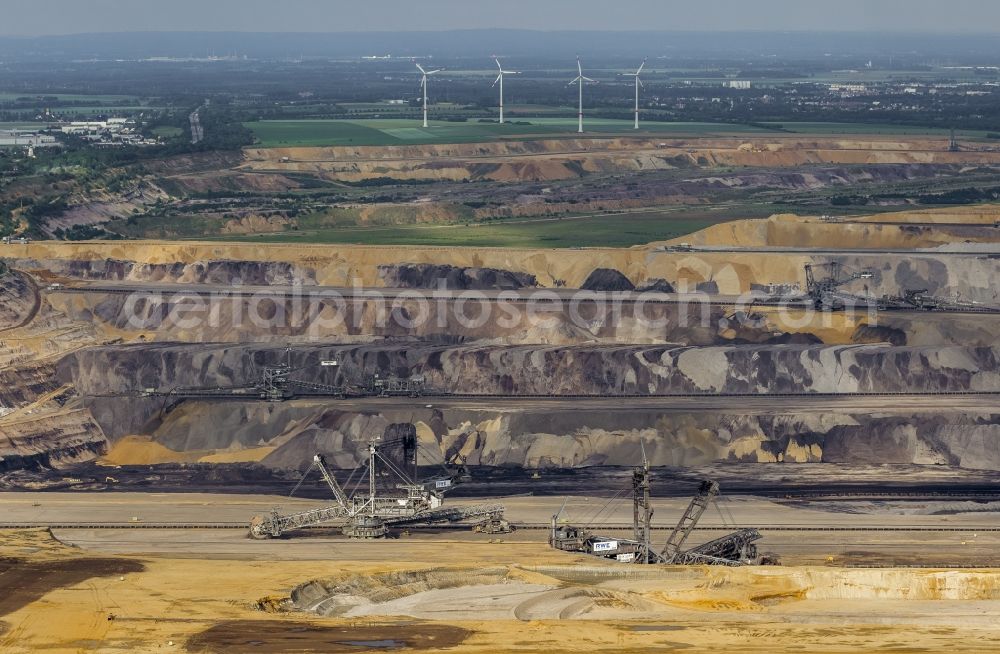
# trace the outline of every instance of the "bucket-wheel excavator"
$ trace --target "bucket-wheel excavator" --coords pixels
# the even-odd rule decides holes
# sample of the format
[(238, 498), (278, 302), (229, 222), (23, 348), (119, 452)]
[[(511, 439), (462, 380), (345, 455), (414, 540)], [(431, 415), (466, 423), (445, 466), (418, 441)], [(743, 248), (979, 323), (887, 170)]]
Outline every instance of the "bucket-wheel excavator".
[[(334, 502), (327, 506), (290, 514), (282, 514), (276, 509), (269, 514), (252, 518), (249, 534), (256, 539), (278, 538), (291, 531), (329, 523), (341, 526), (344, 534), (352, 538), (368, 539), (385, 537), (391, 527), (416, 524), (453, 523), (476, 519), (475, 530), (481, 533), (506, 533), (513, 529), (504, 518), (505, 506), (498, 504), (482, 504), (470, 506), (444, 507), (444, 496), (463, 476), (464, 472), (442, 475), (418, 481), (411, 477), (396, 463), (382, 453), (382, 448), (390, 444), (371, 441), (367, 461), (353, 471), (347, 486), (358, 479), (354, 494), (349, 494), (330, 472), (322, 455), (314, 455), (312, 467), (318, 470), (333, 495)], [(385, 476), (395, 478), (396, 482), (390, 489), (379, 488), (379, 478)]]

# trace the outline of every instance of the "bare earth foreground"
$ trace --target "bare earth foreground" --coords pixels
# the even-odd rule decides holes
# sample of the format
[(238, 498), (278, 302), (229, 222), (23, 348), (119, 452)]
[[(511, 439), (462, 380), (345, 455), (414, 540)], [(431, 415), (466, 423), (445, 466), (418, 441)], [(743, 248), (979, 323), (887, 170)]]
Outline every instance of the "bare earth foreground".
[[(249, 515), (272, 507), (299, 508), (315, 502), (263, 496), (72, 493), (9, 493), (0, 498), (4, 523), (73, 524), (81, 519), (129, 525), (114, 529), (46, 528), (0, 529), (0, 652), (288, 652), (425, 651), (494, 652), (722, 650), (736, 652), (997, 651), (1000, 647), (1000, 571), (969, 568), (857, 568), (851, 564), (899, 556), (923, 566), (948, 550), (958, 558), (995, 565), (998, 550), (997, 507), (987, 503), (974, 510), (933, 502), (910, 505), (908, 510), (854, 502), (835, 512), (791, 502), (732, 497), (728, 509), (747, 523), (766, 524), (764, 548), (779, 553), (787, 565), (761, 568), (645, 567), (612, 564), (548, 549), (545, 529), (525, 529), (499, 538), (458, 530), (418, 531), (381, 542), (348, 541), (328, 531), (313, 530), (295, 539), (261, 542), (248, 540), (239, 526)], [(520, 524), (543, 523), (557, 498), (505, 499), (511, 519)], [(605, 500), (575, 496), (566, 504), (571, 516), (592, 515)], [(686, 501), (657, 500), (657, 527), (665, 527)], [(694, 536), (706, 540), (722, 522), (709, 515)], [(615, 505), (612, 523), (627, 524), (631, 506)], [(204, 524), (207, 515), (217, 522), (213, 528), (183, 528), (178, 525)], [(910, 531), (877, 531), (886, 526)]]

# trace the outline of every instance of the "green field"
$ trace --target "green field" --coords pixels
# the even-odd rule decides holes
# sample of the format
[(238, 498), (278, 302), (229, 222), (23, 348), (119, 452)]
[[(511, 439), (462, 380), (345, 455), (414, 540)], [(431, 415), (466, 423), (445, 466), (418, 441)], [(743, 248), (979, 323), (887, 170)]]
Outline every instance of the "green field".
[[(563, 117), (534, 117), (505, 124), (479, 122), (475, 119), (464, 122), (432, 121), (428, 129), (421, 128), (419, 120), (409, 119), (309, 120), (272, 120), (244, 123), (253, 132), (261, 147), (285, 147), (353, 145), (368, 146), (479, 142), (508, 139), (550, 137), (557, 138), (570, 137), (576, 134), (576, 119)], [(585, 120), (585, 132), (590, 135), (701, 136), (803, 134), (828, 135), (846, 134), (859, 135), (904, 135), (948, 137), (948, 129), (883, 124), (792, 122), (774, 123), (775, 131), (747, 125), (685, 122), (643, 122), (637, 133), (631, 121), (595, 118)], [(967, 139), (985, 139), (985, 131), (959, 130), (956, 136)]]
[(123, 95), (97, 95), (45, 93), (11, 92), (6, 92), (0, 91), (0, 102), (11, 101), (22, 98), (34, 99), (44, 97), (53, 97), (57, 98), (59, 102), (71, 102), (83, 104), (88, 102), (97, 103), (118, 103), (137, 100), (137, 96)]
[(345, 227), (287, 232), (250, 236), (219, 237), (213, 240), (296, 243), (327, 243), (383, 245), (550, 248), (595, 247), (624, 247), (677, 238), (729, 219), (727, 214), (714, 215), (708, 212), (661, 212), (607, 215), (572, 218), (541, 219), (511, 222), (432, 226)]
[[(418, 120), (402, 119), (339, 120), (276, 120), (245, 123), (254, 133), (262, 147), (328, 146), (341, 145), (394, 145), (477, 142), (501, 139), (545, 136), (564, 137), (576, 134), (577, 122), (575, 118), (532, 118), (524, 120), (530, 125), (483, 123), (473, 120), (466, 122), (432, 121), (429, 128), (423, 129)], [(631, 120), (585, 119), (585, 128), (589, 134), (691, 135), (770, 133), (766, 130), (748, 126), (710, 123), (687, 123), (645, 122), (637, 133), (633, 128)]]
[[(851, 123), (831, 123), (809, 122), (789, 123), (764, 123), (780, 127), (786, 132), (798, 134), (832, 135), (837, 134), (866, 135), (904, 135), (950, 137), (950, 129), (942, 128), (881, 124)], [(987, 131), (969, 130), (956, 130), (956, 136), (962, 138), (985, 139)]]

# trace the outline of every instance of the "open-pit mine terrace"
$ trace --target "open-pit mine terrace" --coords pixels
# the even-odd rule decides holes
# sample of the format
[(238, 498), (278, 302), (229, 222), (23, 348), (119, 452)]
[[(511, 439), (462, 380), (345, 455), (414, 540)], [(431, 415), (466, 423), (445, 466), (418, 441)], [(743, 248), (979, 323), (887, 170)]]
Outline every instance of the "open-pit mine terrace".
[[(344, 181), (358, 181), (375, 177), (442, 181), (481, 180), (508, 182), (529, 180), (552, 181), (603, 173), (626, 173), (679, 168), (790, 168), (819, 164), (835, 165), (988, 164), (1000, 161), (1000, 152), (988, 147), (952, 153), (941, 139), (913, 137), (909, 138), (858, 137), (852, 138), (807, 138), (774, 134), (764, 138), (645, 139), (641, 138), (573, 139), (544, 139), (490, 143), (363, 147), (342, 146), (332, 147), (252, 148), (244, 150), (244, 160), (228, 173), (232, 176), (249, 173), (307, 173)], [(190, 184), (199, 183), (193, 175)]]
[[(360, 647), (481, 653), (682, 649), (769, 653), (793, 646), (805, 652), (910, 651), (995, 651), (1000, 648), (997, 526), (1000, 461), (1000, 316), (965, 309), (997, 307), (997, 209), (984, 207), (835, 222), (786, 216), (720, 225), (677, 242), (618, 250), (437, 249), (130, 242), (0, 245), (11, 271), (0, 280), (0, 485), (0, 551), (0, 651), (16, 653), (41, 651), (352, 652)], [(350, 541), (325, 528), (305, 529), (296, 538), (259, 541), (245, 537), (251, 515), (329, 505), (329, 488), (301, 474), (319, 452), (342, 483), (367, 455), (369, 440), (415, 434), (421, 469), (438, 471), (442, 460), (463, 462), (472, 476), (447, 502), (502, 501), (519, 531), (501, 537), (451, 529), (414, 529), (377, 542)], [(617, 538), (631, 536), (631, 470), (646, 457), (653, 469), (653, 540), (661, 544), (701, 479), (717, 479), (726, 494), (691, 535), (696, 544), (743, 525), (760, 529), (762, 550), (780, 556), (783, 567), (621, 566), (547, 547), (545, 525), (562, 505), (565, 518)], [(853, 311), (732, 303), (754, 290), (806, 288), (805, 265), (825, 271), (833, 262), (848, 275), (837, 291), (881, 298), (917, 291), (945, 302), (944, 310)], [(526, 311), (481, 322), (455, 308), (461, 291), (480, 291), (494, 308), (505, 290), (520, 298), (547, 291), (563, 304), (536, 320)], [(613, 310), (614, 301), (639, 293), (661, 299), (640, 316)], [(447, 300), (416, 321), (426, 296), (442, 288)], [(714, 299), (690, 315), (681, 302), (695, 292)], [(354, 289), (343, 306), (323, 303), (332, 289)], [(403, 392), (385, 398), (375, 380), (394, 381)], [(282, 365), (280, 390), (261, 380)], [(576, 288), (592, 294), (574, 310)]]
[[(998, 356), (1000, 252), (994, 207), (978, 207), (839, 219), (784, 216), (720, 224), (678, 241), (624, 249), (551, 250), (130, 242), (36, 243), (4, 246), (2, 254), (13, 271), (5, 278), (0, 330), (2, 469), (52, 479), (51, 468), (69, 471), (75, 464), (260, 466), (273, 471), (302, 469), (317, 451), (328, 452), (337, 467), (354, 467), (367, 439), (411, 425), (423, 447), (474, 466), (549, 469), (634, 465), (644, 449), (655, 466), (769, 463), (855, 464), (866, 463), (1000, 470), (995, 440), (1000, 433)], [(917, 291), (944, 302), (939, 310), (817, 310), (804, 297), (806, 269), (847, 271), (837, 292), (880, 299)], [(279, 403), (259, 399), (262, 371), (279, 364), (293, 368)], [(420, 380), (420, 389), (386, 401), (371, 397), (374, 380)], [(974, 229), (960, 238), (951, 230), (958, 223)], [(534, 299), (543, 311), (526, 311)]]

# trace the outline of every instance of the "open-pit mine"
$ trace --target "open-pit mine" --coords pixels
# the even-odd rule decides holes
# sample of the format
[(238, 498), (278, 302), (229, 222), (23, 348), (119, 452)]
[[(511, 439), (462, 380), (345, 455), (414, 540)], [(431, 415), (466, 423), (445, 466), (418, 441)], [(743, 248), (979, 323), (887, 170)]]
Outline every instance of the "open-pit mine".
[[(603, 651), (714, 650), (738, 652), (1000, 650), (1000, 296), (1000, 209), (989, 205), (838, 217), (783, 214), (721, 223), (679, 239), (626, 248), (533, 249), (167, 241), (11, 242), (0, 250), (0, 652), (106, 652)], [(575, 155), (523, 151), (527, 144), (484, 145), (476, 169), (411, 161), (404, 149), (385, 148), (383, 162), (348, 148), (249, 150), (228, 176), (308, 172), (349, 180), (376, 170), (400, 179), (570, 177), (624, 161), (613, 140)], [(775, 165), (858, 163), (845, 143), (795, 143), (720, 151), (707, 141), (698, 145), (649, 143), (627, 155), (635, 168), (745, 166), (765, 151)], [(862, 161), (874, 165), (957, 165), (970, 155), (890, 149)], [(440, 157), (471, 157), (470, 146), (441, 147)]]

